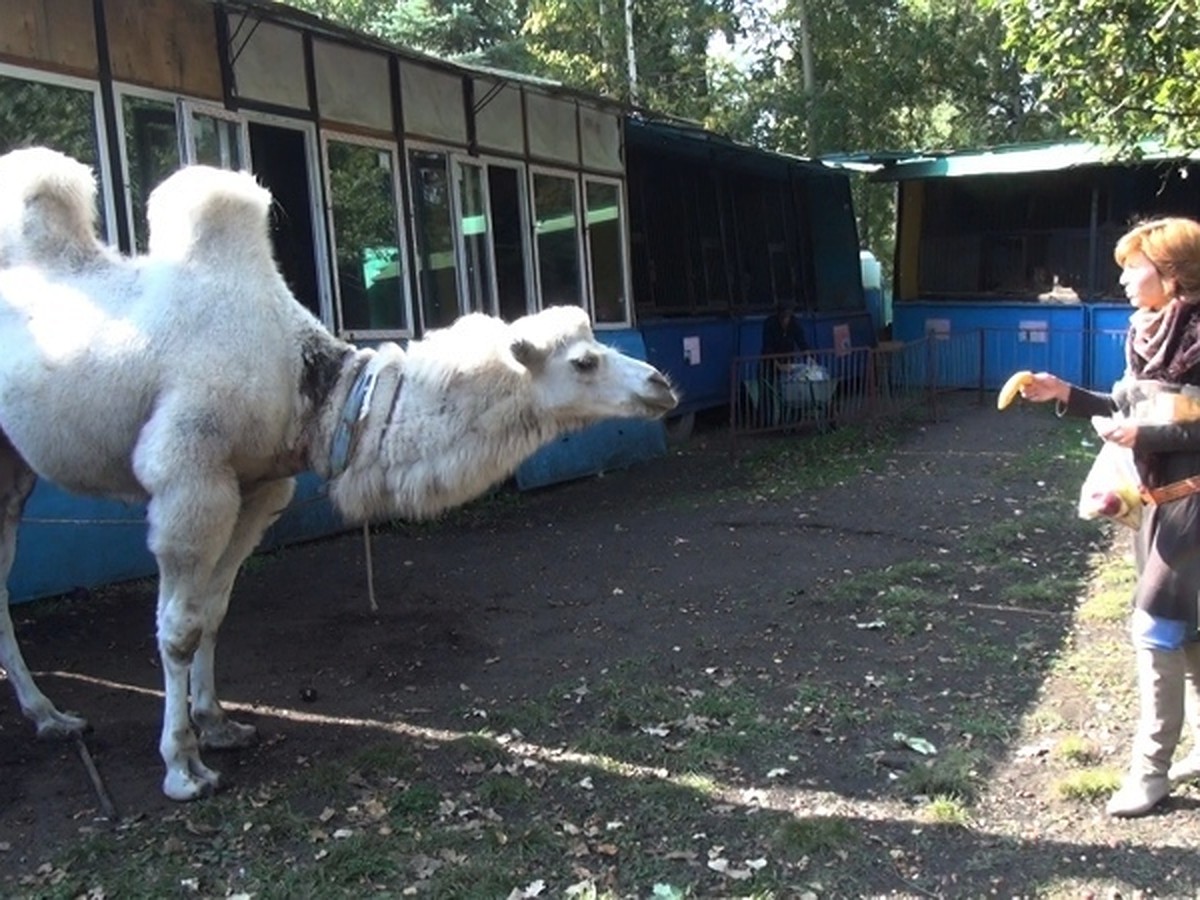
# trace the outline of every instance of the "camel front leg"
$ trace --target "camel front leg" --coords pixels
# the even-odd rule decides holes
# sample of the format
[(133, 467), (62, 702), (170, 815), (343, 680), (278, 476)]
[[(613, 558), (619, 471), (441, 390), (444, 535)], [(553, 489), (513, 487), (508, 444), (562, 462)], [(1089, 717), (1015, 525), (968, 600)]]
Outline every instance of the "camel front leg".
[(260, 542), (264, 533), (286, 508), (294, 493), (294, 479), (286, 479), (261, 485), (247, 492), (242, 499), (241, 511), (228, 545), (214, 571), (206, 607), (208, 615), (200, 642), (191, 665), (191, 718), (199, 730), (200, 743), (203, 748), (224, 749), (248, 746), (256, 739), (257, 733), (254, 726), (237, 722), (229, 718), (218, 700), (215, 684), (215, 652), (218, 631), (227, 610), (234, 582), (243, 562)]
[(59, 711), (37, 686), (20, 651), (10, 613), (7, 580), (15, 559), (16, 535), (23, 507), (35, 483), (35, 475), (4, 435), (0, 432), (0, 669), (4, 670), (13, 686), (23, 715), (35, 724), (38, 737), (49, 739), (72, 737), (87, 730), (87, 722), (82, 718)]
[(236, 481), (231, 472), (209, 475), (190, 471), (190, 478), (157, 490), (148, 507), (151, 549), (158, 560), (160, 577), (157, 622), (158, 642), (164, 677), (164, 714), (160, 750), (166, 769), (162, 791), (172, 799), (186, 801), (214, 792), (219, 785), (219, 774), (205, 766), (200, 757), (200, 745), (188, 716), (188, 678), (190, 669), (212, 616), (210, 587), (216, 566), (230, 541), (239, 512), (240, 501)]

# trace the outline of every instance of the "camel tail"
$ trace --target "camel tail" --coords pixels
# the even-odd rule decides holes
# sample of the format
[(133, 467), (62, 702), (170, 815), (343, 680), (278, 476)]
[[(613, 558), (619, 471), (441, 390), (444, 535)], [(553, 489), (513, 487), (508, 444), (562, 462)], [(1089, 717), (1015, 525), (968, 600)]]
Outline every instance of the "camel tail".
[(96, 179), (89, 167), (61, 153), (42, 147), (14, 150), (0, 157), (0, 268), (20, 264), (59, 266), (81, 265), (101, 255), (103, 248), (96, 236)]
[(152, 257), (177, 259), (228, 267), (235, 262), (256, 261), (264, 265), (274, 266), (269, 231), (270, 192), (258, 184), (252, 174), (201, 166), (189, 166), (168, 177), (151, 193), (148, 204), (149, 252)]

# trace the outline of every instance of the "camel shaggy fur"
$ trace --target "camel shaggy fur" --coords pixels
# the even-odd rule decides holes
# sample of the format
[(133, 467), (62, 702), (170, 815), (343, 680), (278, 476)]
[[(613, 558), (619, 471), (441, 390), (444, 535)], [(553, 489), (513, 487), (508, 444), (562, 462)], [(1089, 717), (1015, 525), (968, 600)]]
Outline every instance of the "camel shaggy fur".
[(0, 156), (0, 663), (40, 736), (74, 735), (86, 727), (84, 720), (58, 710), (34, 683), (13, 634), (5, 582), (14, 559), (17, 521), (38, 476), (73, 492), (146, 503), (150, 545), (159, 569), (157, 634), (166, 687), (160, 752), (166, 767), (163, 791), (181, 801), (215, 790), (220, 776), (201, 762), (201, 747), (242, 746), (254, 738), (254, 728), (229, 720), (215, 694), (215, 646), (236, 574), (267, 528), (289, 504), (297, 473), (312, 470), (329, 481), (329, 497), (347, 520), (429, 516), (478, 496), (554, 436), (610, 417), (660, 417), (677, 403), (671, 385), (656, 369), (598, 343), (581, 308), (551, 308), (511, 323), (473, 314), (406, 347), (356, 348), (334, 337), (293, 298), (274, 261), (267, 228), (271, 195), (249, 175), (198, 167), (182, 169), (155, 190), (149, 202), (150, 246), (145, 256), (126, 259), (95, 238), (95, 178), (86, 166), (53, 151), (34, 147)]

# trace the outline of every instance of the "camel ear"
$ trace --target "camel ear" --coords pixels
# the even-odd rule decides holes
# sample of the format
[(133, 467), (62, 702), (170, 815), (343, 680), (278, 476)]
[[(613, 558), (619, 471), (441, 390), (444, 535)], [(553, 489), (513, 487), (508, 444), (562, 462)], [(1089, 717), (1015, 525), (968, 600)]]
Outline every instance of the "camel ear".
[(513, 355), (520, 364), (530, 370), (535, 372), (541, 369), (548, 355), (545, 349), (524, 338), (518, 338), (513, 340), (510, 348)]

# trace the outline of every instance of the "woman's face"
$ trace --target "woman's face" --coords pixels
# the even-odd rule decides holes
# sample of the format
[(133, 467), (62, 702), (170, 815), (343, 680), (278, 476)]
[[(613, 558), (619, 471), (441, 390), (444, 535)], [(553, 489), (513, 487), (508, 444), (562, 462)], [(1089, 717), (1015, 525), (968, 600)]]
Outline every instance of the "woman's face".
[(1161, 309), (1170, 300), (1163, 278), (1152, 262), (1140, 251), (1133, 251), (1126, 256), (1119, 282), (1124, 288), (1129, 301), (1133, 306), (1143, 309), (1154, 310)]

